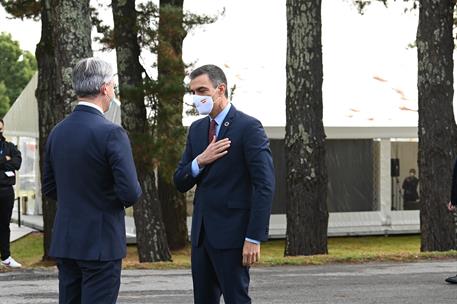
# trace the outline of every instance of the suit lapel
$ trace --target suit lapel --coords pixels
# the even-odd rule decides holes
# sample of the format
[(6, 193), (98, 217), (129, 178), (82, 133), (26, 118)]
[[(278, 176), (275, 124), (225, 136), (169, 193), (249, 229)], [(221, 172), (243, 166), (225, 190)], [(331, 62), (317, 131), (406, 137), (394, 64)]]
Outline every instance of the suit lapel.
[(220, 128), (217, 138), (217, 140), (223, 139), (228, 129), (230, 128), (236, 113), (236, 109), (232, 104), (231, 107), (224, 120)]
[(199, 139), (197, 147), (197, 151), (196, 155), (198, 155), (204, 151), (207, 147), (209, 143), (208, 141), (209, 123), (210, 120), (208, 116), (199, 124), (195, 131), (200, 135), (196, 137)]

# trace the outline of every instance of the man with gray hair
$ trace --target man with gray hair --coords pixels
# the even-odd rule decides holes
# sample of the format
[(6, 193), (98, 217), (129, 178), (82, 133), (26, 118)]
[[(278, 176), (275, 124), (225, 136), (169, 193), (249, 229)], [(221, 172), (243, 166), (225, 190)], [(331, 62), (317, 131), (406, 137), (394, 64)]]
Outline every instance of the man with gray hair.
[(137, 177), (129, 140), (123, 128), (107, 120), (103, 115), (109, 108), (115, 97), (113, 71), (108, 62), (95, 58), (86, 58), (77, 63), (73, 70), (73, 86), (79, 102), (74, 111), (66, 118), (54, 127), (49, 135), (46, 147), (42, 194), (57, 201), (57, 212), (53, 228), (50, 255), (57, 260), (59, 272), (59, 303), (71, 304), (82, 303), (116, 303), (120, 284), (121, 262), (126, 253), (125, 214), (124, 209), (138, 201), (142, 193)]

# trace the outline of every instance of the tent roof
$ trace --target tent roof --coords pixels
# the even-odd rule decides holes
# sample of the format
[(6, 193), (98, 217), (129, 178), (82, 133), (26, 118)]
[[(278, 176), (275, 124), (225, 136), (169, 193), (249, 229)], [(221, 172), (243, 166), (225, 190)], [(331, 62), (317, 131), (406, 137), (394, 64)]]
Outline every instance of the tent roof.
[[(35, 91), (37, 86), (37, 74), (35, 74), (15, 102), (4, 118), (6, 128), (5, 135), (10, 136), (22, 136), (38, 138), (39, 134), (38, 117), (38, 109), (35, 95)], [(397, 121), (398, 125), (384, 126), (352, 126), (348, 125), (332, 126), (326, 126), (326, 133), (329, 138), (413, 138), (417, 137), (417, 126), (405, 126)], [(284, 138), (284, 126), (269, 123), (268, 115), (265, 117), (257, 117), (264, 123), (267, 132), (270, 138)], [(121, 116), (120, 105), (117, 103), (112, 105), (109, 111), (105, 114), (108, 119), (119, 124), (121, 123)], [(190, 125), (191, 122), (201, 117), (191, 116), (185, 116), (183, 119), (184, 125)], [(394, 99), (392, 95), (386, 100)], [(414, 114), (417, 115), (417, 111), (412, 111)]]
[(5, 135), (10, 136), (21, 136), (38, 138), (39, 134), (38, 117), (38, 109), (35, 94), (38, 78), (38, 73), (35, 74), (21, 93), (5, 116), (4, 118), (5, 128)]

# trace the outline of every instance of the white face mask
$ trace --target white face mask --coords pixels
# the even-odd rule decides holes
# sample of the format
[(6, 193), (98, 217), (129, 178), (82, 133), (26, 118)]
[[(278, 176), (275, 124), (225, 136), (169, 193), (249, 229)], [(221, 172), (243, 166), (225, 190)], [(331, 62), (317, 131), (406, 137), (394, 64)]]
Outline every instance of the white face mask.
[(117, 99), (115, 95), (110, 99), (108, 108), (105, 112), (105, 113), (109, 111), (110, 111), (110, 110), (114, 104), (116, 104), (120, 106), (120, 102)]
[(212, 111), (214, 104), (214, 102), (211, 96), (207, 96), (193, 95), (193, 103), (195, 106), (197, 110), (200, 115), (207, 115)]
[(118, 98), (114, 97), (110, 100), (110, 104), (108, 110), (112, 108), (111, 107), (115, 104), (118, 104), (116, 105), (120, 106), (120, 101), (116, 99)]

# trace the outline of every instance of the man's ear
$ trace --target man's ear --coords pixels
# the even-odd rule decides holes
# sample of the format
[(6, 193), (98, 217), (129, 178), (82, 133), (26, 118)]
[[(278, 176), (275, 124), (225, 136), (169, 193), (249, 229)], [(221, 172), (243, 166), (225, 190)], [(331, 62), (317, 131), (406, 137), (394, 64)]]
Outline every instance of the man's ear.
[(102, 84), (102, 86), (100, 88), (100, 94), (103, 95), (108, 95), (106, 94), (107, 88), (106, 84)]
[(219, 89), (221, 93), (221, 95), (225, 96), (225, 93), (227, 89), (226, 85), (227, 84), (221, 83), (219, 86), (220, 89)]

